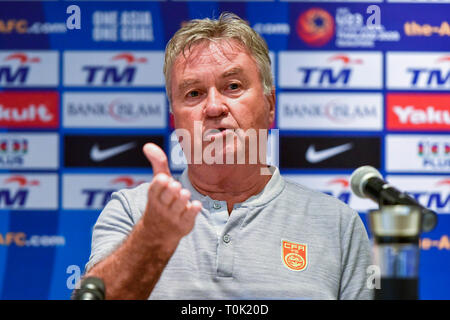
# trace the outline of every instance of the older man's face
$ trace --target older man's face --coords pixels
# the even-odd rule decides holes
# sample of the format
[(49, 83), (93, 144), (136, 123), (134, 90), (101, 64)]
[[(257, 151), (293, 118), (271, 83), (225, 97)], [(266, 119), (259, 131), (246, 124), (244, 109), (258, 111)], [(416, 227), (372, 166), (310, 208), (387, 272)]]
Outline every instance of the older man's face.
[[(274, 120), (275, 100), (274, 93), (270, 95), (265, 95), (256, 63), (247, 51), (237, 42), (233, 40), (216, 42), (203, 42), (194, 46), (187, 52), (178, 56), (172, 68), (171, 78), (172, 100), (172, 109), (176, 129), (186, 129), (191, 135), (191, 150), (194, 144), (203, 145), (203, 150), (214, 141), (223, 141), (223, 154), (236, 153), (242, 146), (243, 140), (236, 129), (240, 129), (245, 134), (252, 130), (258, 134), (262, 131), (268, 129)], [(197, 129), (201, 126), (204, 141), (194, 141), (194, 124)], [(184, 153), (189, 152), (183, 144)], [(248, 152), (249, 143), (244, 146)], [(225, 143), (232, 141), (235, 143)]]

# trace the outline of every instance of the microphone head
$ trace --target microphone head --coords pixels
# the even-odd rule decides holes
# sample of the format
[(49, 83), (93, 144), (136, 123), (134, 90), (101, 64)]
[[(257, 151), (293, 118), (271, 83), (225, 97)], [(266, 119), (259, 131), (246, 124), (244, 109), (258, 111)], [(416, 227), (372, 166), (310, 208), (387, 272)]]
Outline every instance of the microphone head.
[(350, 178), (350, 182), (353, 193), (359, 197), (364, 198), (368, 198), (364, 190), (367, 183), (369, 179), (374, 177), (378, 178), (382, 180), (383, 178), (378, 170), (371, 166), (363, 166), (356, 169), (352, 174)]
[(76, 290), (73, 299), (76, 300), (105, 300), (105, 286), (103, 280), (99, 278), (95, 277), (86, 277), (81, 283), (80, 288)]

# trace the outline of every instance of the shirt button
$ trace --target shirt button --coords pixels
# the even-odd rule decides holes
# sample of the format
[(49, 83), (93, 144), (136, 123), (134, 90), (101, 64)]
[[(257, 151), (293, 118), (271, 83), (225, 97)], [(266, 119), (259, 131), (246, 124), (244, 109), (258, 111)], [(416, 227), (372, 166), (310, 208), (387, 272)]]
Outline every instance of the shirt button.
[(220, 202), (214, 202), (213, 204), (213, 208), (217, 210), (221, 208), (221, 206)]
[(229, 243), (231, 240), (231, 236), (229, 234), (225, 234), (223, 237), (223, 241), (226, 243)]

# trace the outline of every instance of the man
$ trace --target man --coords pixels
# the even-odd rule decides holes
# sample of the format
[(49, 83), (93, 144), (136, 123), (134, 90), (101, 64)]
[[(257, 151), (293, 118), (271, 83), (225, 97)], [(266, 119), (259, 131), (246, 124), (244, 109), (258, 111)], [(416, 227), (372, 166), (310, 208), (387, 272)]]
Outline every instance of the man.
[[(87, 265), (87, 276), (96, 276), (104, 279), (107, 299), (371, 299), (371, 292), (366, 286), (366, 269), (370, 262), (370, 247), (366, 231), (357, 213), (336, 199), (285, 180), (275, 167), (266, 168), (264, 144), (251, 145), (251, 133), (262, 139), (275, 118), (275, 97), (267, 45), (243, 20), (232, 14), (222, 14), (218, 20), (193, 20), (178, 31), (167, 45), (164, 70), (167, 90), (176, 130), (188, 162), (188, 168), (177, 182), (171, 175), (165, 153), (154, 144), (146, 144), (143, 151), (153, 166), (154, 176), (152, 182), (115, 193), (101, 214), (94, 228), (91, 257)], [(259, 160), (254, 160), (254, 152), (260, 153)]]

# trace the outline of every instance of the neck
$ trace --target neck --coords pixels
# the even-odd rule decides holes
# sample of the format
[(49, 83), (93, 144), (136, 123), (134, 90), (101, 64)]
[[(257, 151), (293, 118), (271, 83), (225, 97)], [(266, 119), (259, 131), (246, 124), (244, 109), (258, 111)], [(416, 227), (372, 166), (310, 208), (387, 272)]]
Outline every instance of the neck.
[(200, 193), (208, 196), (213, 199), (227, 202), (228, 211), (230, 214), (235, 204), (243, 202), (252, 196), (261, 192), (264, 188), (270, 179), (272, 175), (261, 175), (261, 168), (265, 167), (259, 165), (189, 165), (188, 174), (189, 179), (193, 187)]

